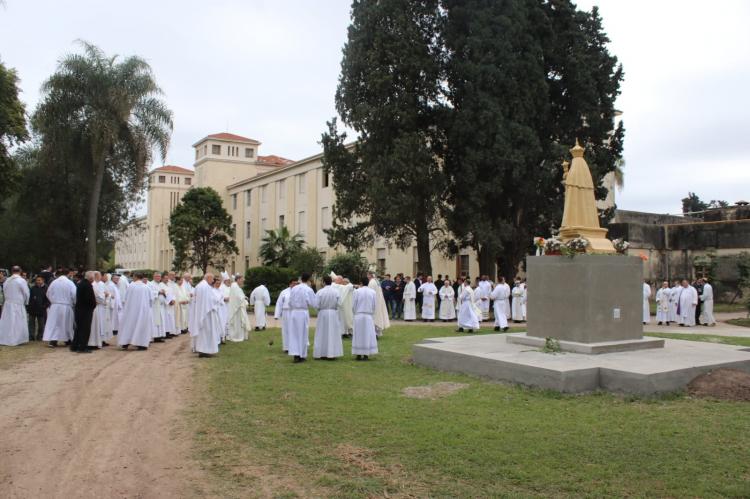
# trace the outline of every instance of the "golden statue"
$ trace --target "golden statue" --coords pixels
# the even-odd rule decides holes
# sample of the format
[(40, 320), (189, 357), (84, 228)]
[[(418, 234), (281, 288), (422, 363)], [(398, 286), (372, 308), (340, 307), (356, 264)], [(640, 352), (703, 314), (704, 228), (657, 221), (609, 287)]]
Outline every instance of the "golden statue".
[(585, 252), (594, 253), (616, 253), (612, 242), (606, 238), (607, 230), (600, 227), (592, 177), (588, 166), (584, 158), (584, 150), (576, 139), (576, 144), (570, 151), (573, 157), (568, 170), (566, 162), (564, 164), (565, 203), (560, 236), (564, 243), (578, 237), (585, 238), (589, 243)]

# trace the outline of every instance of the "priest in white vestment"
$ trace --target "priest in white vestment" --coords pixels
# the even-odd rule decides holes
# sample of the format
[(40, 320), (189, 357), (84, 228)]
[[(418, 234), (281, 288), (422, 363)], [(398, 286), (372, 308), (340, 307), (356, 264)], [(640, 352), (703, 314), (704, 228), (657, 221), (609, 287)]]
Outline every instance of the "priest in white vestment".
[[(171, 314), (171, 328), (170, 330), (171, 336), (177, 336), (181, 334), (184, 328), (180, 327), (182, 310), (180, 305), (179, 296), (181, 293), (181, 288), (175, 271), (169, 271), (166, 284), (168, 291), (168, 304), (167, 309), (169, 314)], [(171, 300), (171, 306), (169, 303)]]
[(188, 302), (186, 306), (187, 313), (186, 318), (186, 330), (189, 330), (190, 316), (190, 311), (194, 297), (194, 289), (192, 277), (189, 273), (184, 273), (183, 278), (182, 287), (187, 297)]
[(217, 312), (221, 327), (219, 332), (220, 344), (225, 343), (228, 315), (228, 306), (227, 308), (228, 301), (224, 301), (225, 294), (223, 289), (224, 283), (219, 279), (215, 279), (213, 283), (213, 289), (215, 297), (218, 301), (218, 308)]
[(493, 310), (495, 319), (494, 324), (494, 331), (508, 331), (508, 318), (506, 314), (508, 307), (508, 302), (511, 292), (509, 285), (505, 281), (504, 277), (500, 277), (497, 284), (489, 297), (493, 300)]
[(339, 314), (338, 310), (340, 301), (340, 296), (339, 291), (332, 287), (332, 280), (330, 276), (323, 276), (324, 287), (317, 292), (318, 312), (314, 339), (313, 352), (313, 358), (318, 359), (331, 360), (343, 356), (343, 347), (341, 329), (339, 322)]
[(290, 290), (289, 302), (290, 308), (289, 332), (288, 337), (289, 345), (288, 355), (293, 356), (295, 363), (306, 361), (309, 342), (309, 308), (317, 308), (317, 297), (309, 284), (310, 275), (307, 273), (303, 273), (300, 279), (300, 283)]
[(185, 277), (180, 277), (176, 283), (174, 290), (175, 300), (175, 310), (176, 328), (181, 334), (187, 332), (188, 328), (188, 314), (190, 299), (190, 294), (193, 290), (185, 285)]
[(141, 350), (146, 350), (153, 338), (153, 303), (156, 299), (156, 295), (148, 284), (143, 281), (143, 276), (139, 273), (134, 275), (134, 279), (127, 289), (128, 298), (123, 307), (121, 315), (120, 329), (118, 331), (118, 344), (122, 349), (127, 350), (131, 344)]
[(353, 305), (354, 319), (352, 345), (352, 355), (356, 355), (356, 360), (368, 360), (370, 355), (378, 354), (378, 349), (377, 338), (374, 321), (374, 315), (377, 309), (377, 292), (369, 285), (372, 279), (363, 281), (362, 286), (354, 291), (353, 298)]
[(670, 322), (678, 322), (678, 316), (677, 311), (679, 303), (679, 297), (681, 293), (682, 287), (679, 280), (674, 281), (674, 285), (671, 289), (670, 298)]
[(446, 279), (443, 285), (439, 291), (440, 300), (439, 311), (439, 318), (444, 322), (451, 321), (456, 318), (456, 313), (455, 292), (449, 279)]
[(48, 310), (43, 339), (43, 341), (48, 341), (51, 347), (55, 347), (59, 341), (65, 342), (72, 341), (75, 326), (74, 313), (74, 308), (76, 300), (76, 285), (63, 273), (49, 284), (47, 295), (50, 302), (50, 306)]
[(339, 321), (338, 323), (342, 337), (351, 337), (352, 333), (353, 325), (352, 297), (354, 289), (353, 285), (346, 279), (342, 276), (338, 276), (332, 271), (330, 275), (333, 281), (332, 287), (338, 291), (340, 297), (338, 307)]
[(712, 327), (716, 325), (716, 321), (713, 312), (714, 300), (713, 289), (706, 279), (701, 279), (703, 286), (703, 291), (700, 297), (700, 299), (703, 305), (701, 314), (702, 322), (705, 326), (710, 326)]
[(222, 294), (219, 289), (213, 286), (214, 282), (213, 274), (207, 273), (204, 278), (194, 289), (194, 298), (191, 305), (189, 329), (191, 337), (195, 337), (194, 348), (199, 357), (210, 357), (218, 353), (221, 336), (224, 327), (219, 316), (219, 310), (223, 301)]
[(490, 299), (490, 295), (492, 291), (492, 284), (489, 280), (488, 276), (482, 275), (475, 291), (478, 306), (481, 312), (481, 321), (485, 321), (489, 320)]
[(665, 324), (668, 326), (670, 322), (671, 295), (672, 291), (667, 281), (664, 281), (661, 288), (657, 292), (655, 298), (657, 308), (656, 311), (656, 315), (657, 325)]
[(466, 331), (470, 333), (480, 329), (479, 318), (481, 313), (475, 303), (474, 292), (467, 280), (459, 290), (459, 308), (457, 317), (458, 327), (457, 333)]
[(425, 283), (421, 284), (417, 292), (423, 295), (422, 309), (421, 313), (423, 321), (427, 322), (427, 321), (431, 322), (435, 320), (436, 306), (436, 299), (438, 292), (437, 288), (432, 281), (432, 277), (427, 275)]
[(650, 309), (650, 299), (652, 292), (650, 284), (646, 281), (644, 281), (643, 286), (643, 324), (645, 325), (649, 323), (651, 318)]
[(281, 291), (278, 298), (275, 306), (274, 317), (276, 320), (280, 320), (282, 339), (282, 349), (285, 354), (289, 352), (289, 319), (291, 314), (291, 310), (289, 302), (289, 296), (292, 288), (297, 285), (297, 279), (292, 279), (289, 283), (288, 287)]
[(119, 331), (120, 317), (123, 308), (119, 285), (120, 276), (116, 274), (113, 275), (107, 274), (108, 278), (108, 290), (110, 293), (110, 319), (112, 326), (113, 335), (117, 335)]
[(175, 308), (176, 298), (170, 285), (170, 274), (167, 275), (160, 284), (160, 290), (164, 292), (163, 296), (164, 328), (166, 338), (172, 338), (178, 334), (176, 325)]
[(376, 301), (377, 301), (375, 313), (373, 319), (377, 336), (381, 336), (383, 334), (384, 330), (390, 327), (390, 323), (389, 316), (382, 289), (379, 282), (375, 277), (374, 273), (368, 271), (368, 287), (372, 289), (376, 292)]
[(21, 268), (15, 265), (11, 270), (11, 276), (7, 278), (3, 285), (3, 289), (5, 300), (2, 309), (2, 313), (0, 317), (0, 345), (9, 346), (14, 346), (29, 342), (29, 336), (28, 321), (26, 307), (28, 304), (30, 296), (30, 290), (27, 282), (21, 275)]
[(690, 286), (687, 280), (683, 280), (678, 301), (678, 321), (681, 327), (688, 327), (695, 326), (695, 310), (698, 303), (698, 295), (697, 291), (694, 287)]
[(512, 309), (512, 320), (517, 323), (522, 322), (524, 318), (522, 304), (524, 290), (520, 279), (516, 279), (515, 284), (511, 291), (512, 299), (511, 307)]
[(118, 288), (120, 301), (123, 306), (126, 300), (127, 294), (127, 289), (130, 283), (129, 279), (124, 275), (118, 275), (118, 279), (115, 281)]
[(166, 292), (161, 286), (161, 281), (162, 277), (161, 273), (157, 272), (153, 274), (153, 280), (148, 283), (149, 288), (151, 289), (153, 302), (152, 306), (153, 326), (153, 330), (152, 334), (154, 342), (163, 342), (166, 337), (166, 332), (165, 328), (166, 322), (166, 313), (165, 306)]
[(416, 307), (417, 289), (415, 284), (412, 280), (410, 276), (406, 276), (405, 281), (406, 283), (404, 288), (403, 299), (404, 306), (403, 307), (403, 319), (408, 322), (416, 320)]
[(248, 339), (248, 332), (250, 329), (250, 325), (247, 313), (248, 301), (242, 288), (244, 278), (238, 275), (230, 287), (230, 292), (228, 308), (229, 312), (228, 323), (228, 333), (227, 340), (235, 342), (240, 342)]
[(270, 294), (267, 288), (264, 284), (261, 284), (252, 290), (250, 297), (250, 303), (253, 303), (254, 309), (255, 331), (265, 330), (267, 326), (266, 307), (270, 306), (271, 302)]

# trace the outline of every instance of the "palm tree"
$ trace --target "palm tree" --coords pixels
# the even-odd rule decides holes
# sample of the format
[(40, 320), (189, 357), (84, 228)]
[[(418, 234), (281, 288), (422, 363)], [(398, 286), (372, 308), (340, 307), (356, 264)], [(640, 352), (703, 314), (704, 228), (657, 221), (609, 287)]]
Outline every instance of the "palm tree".
[(304, 241), (300, 234), (291, 235), (287, 226), (282, 226), (277, 230), (267, 230), (265, 236), (259, 249), (259, 253), (263, 261), (264, 265), (276, 265), (282, 267), (288, 267), (294, 254), (302, 249)]
[(157, 85), (151, 68), (145, 60), (135, 56), (120, 59), (116, 56), (108, 57), (98, 47), (86, 42), (81, 42), (84, 54), (71, 54), (62, 59), (56, 71), (42, 86), (43, 100), (33, 118), (43, 136), (58, 137), (68, 130), (77, 137), (81, 162), (89, 168), (93, 177), (86, 219), (86, 236), (87, 242), (86, 261), (88, 268), (93, 268), (96, 263), (97, 235), (97, 222), (103, 182), (106, 174), (135, 188), (140, 193), (155, 148), (159, 150), (162, 160), (166, 156), (173, 127), (172, 113), (161, 99), (162, 91)]

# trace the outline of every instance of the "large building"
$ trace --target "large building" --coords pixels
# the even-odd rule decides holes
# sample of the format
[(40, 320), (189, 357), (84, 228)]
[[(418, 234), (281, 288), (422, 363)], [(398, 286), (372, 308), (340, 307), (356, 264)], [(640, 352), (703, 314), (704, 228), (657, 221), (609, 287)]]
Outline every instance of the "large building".
[[(261, 156), (259, 141), (228, 133), (207, 135), (193, 145), (195, 156), (194, 170), (173, 166), (163, 166), (150, 172), (147, 215), (128, 224), (115, 243), (116, 262), (126, 268), (169, 269), (175, 253), (168, 237), (168, 226), (170, 214), (187, 190), (194, 186), (214, 188), (221, 196), (225, 207), (232, 217), (239, 254), (230, 258), (226, 269), (232, 272), (243, 272), (249, 267), (261, 265), (259, 247), (266, 230), (287, 226), (291, 232), (301, 234), (308, 246), (316, 248), (326, 259), (336, 253), (336, 249), (329, 247), (324, 230), (330, 228), (335, 194), (332, 184), (321, 165), (322, 153), (297, 161), (277, 156)], [(401, 250), (380, 239), (362, 254), (372, 264), (390, 273), (416, 274), (418, 261), (416, 246)], [(477, 276), (478, 265), (473, 251), (465, 249), (455, 259), (447, 259), (436, 251), (432, 256), (433, 273), (452, 276), (463, 275)], [(611, 196), (604, 203), (610, 206), (614, 204), (614, 189), (610, 189)], [(133, 241), (147, 241), (146, 249)]]

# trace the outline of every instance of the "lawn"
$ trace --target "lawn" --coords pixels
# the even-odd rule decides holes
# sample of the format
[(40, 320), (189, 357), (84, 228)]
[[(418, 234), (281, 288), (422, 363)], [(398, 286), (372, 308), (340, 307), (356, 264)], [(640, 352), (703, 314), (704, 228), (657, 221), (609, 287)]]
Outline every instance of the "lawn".
[[(741, 303), (735, 303), (731, 304), (725, 303), (714, 303), (714, 313), (730, 313), (743, 312), (747, 311), (747, 306)], [(653, 297), (650, 301), (650, 309), (652, 315), (656, 315), (656, 309), (657, 305)]]
[[(198, 426), (196, 448), (203, 465), (216, 477), (217, 494), (226, 497), (281, 496), (369, 497), (373, 496), (466, 497), (511, 496), (750, 496), (750, 462), (746, 459), (750, 441), (750, 421), (747, 404), (690, 399), (681, 395), (649, 400), (603, 394), (572, 396), (502, 384), (462, 375), (443, 373), (411, 364), (411, 345), (424, 338), (453, 335), (452, 327), (401, 326), (389, 329), (380, 343), (381, 354), (369, 362), (354, 362), (350, 356), (331, 362), (310, 360), (296, 366), (281, 351), (278, 329), (253, 334), (251, 341), (224, 346), (219, 356), (202, 363), (196, 372), (200, 398), (189, 416)], [(468, 387), (442, 399), (414, 399), (403, 396), (402, 389), (439, 382), (465, 383)]]
[(739, 318), (735, 319), (731, 319), (727, 321), (727, 323), (738, 326), (746, 327), (750, 327), (750, 318)]
[(705, 334), (664, 333), (652, 333), (644, 333), (646, 336), (681, 340), (706, 342), (744, 346), (750, 347), (750, 337), (735, 337), (715, 335)]

